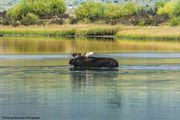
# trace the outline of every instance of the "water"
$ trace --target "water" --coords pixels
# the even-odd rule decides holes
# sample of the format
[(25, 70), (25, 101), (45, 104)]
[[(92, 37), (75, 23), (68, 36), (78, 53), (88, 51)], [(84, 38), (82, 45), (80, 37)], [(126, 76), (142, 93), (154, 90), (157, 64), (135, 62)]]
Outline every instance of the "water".
[[(137, 44), (130, 40), (119, 40), (115, 41), (118, 45), (114, 48), (114, 44), (109, 45), (107, 49), (103, 48), (100, 51), (100, 47), (114, 41), (108, 40), (101, 40), (101, 44), (97, 44), (91, 48), (92, 42), (97, 42), (97, 40), (86, 40), (86, 48), (89, 44), (88, 50), (92, 50), (97, 52), (96, 56), (104, 56), (116, 58), (121, 65), (116, 69), (108, 70), (77, 70), (68, 65), (68, 61), (71, 57), (68, 53), (72, 50), (81, 50), (81, 48), (83, 40), (77, 40), (76, 44), (70, 45), (71, 42), (75, 42), (74, 40), (62, 40), (61, 45), (58, 40), (54, 40), (46, 38), (46, 43), (40, 42), (42, 38), (30, 43), (30, 38), (25, 39), (21, 38), (1, 38), (1, 45), (0, 66), (0, 119), (4, 120), (3, 116), (14, 117), (12, 116), (23, 117), (28, 116), (39, 117), (43, 120), (121, 120), (179, 120), (180, 106), (180, 54), (178, 48), (179, 44), (176, 40), (172, 42), (168, 41), (142, 41)], [(117, 47), (128, 43), (127, 42), (132, 44), (128, 47), (121, 48)], [(150, 43), (152, 43), (157, 46), (153, 49)], [(47, 44), (46, 49), (44, 49), (41, 45)], [(27, 41), (27, 47), (21, 48)], [(159, 43), (161, 43), (167, 47), (162, 48)], [(63, 43), (69, 47), (61, 47)], [(60, 47), (55, 47), (58, 42)], [(175, 44), (174, 48), (170, 45)], [(42, 48), (40, 50), (35, 48)], [(148, 46), (149, 43), (151, 47)]]

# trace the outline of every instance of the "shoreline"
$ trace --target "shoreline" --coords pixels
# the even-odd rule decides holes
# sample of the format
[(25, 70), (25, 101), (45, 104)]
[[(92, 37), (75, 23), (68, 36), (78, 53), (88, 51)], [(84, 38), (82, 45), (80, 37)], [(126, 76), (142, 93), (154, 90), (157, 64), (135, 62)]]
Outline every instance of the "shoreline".
[(39, 36), (58, 37), (70, 37), (74, 38), (78, 37), (93, 38), (107, 38), (114, 39), (118, 38), (127, 39), (142, 39), (142, 40), (146, 39), (151, 40), (151, 39), (156, 40), (180, 40), (180, 26), (176, 27), (166, 26), (156, 26), (158, 27), (150, 26), (133, 26), (113, 25), (115, 26), (107, 25), (87, 24), (80, 24), (76, 25), (58, 25), (48, 26), (50, 25), (44, 26), (22, 26), (18, 27), (6, 26), (0, 26), (0, 34), (3, 34), (3, 36)]

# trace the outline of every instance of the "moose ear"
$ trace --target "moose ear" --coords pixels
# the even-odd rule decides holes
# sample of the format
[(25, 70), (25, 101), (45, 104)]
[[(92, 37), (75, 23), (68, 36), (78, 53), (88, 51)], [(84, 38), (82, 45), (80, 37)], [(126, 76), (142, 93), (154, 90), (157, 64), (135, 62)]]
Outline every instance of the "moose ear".
[(94, 54), (94, 52), (87, 52), (85, 55), (85, 57), (88, 57)]

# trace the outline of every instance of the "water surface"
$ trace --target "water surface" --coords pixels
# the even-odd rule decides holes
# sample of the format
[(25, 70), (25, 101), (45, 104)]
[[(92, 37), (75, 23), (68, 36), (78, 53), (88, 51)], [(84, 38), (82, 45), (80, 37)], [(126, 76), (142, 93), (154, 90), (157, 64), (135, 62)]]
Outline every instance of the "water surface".
[[(31, 41), (31, 38), (0, 38), (1, 43), (0, 68), (0, 117), (5, 116), (39, 116), (43, 120), (128, 120), (179, 120), (180, 106), (180, 62), (179, 43), (175, 41), (139, 41), (136, 43), (131, 40), (101, 40), (100, 42), (91, 39), (83, 41), (82, 39), (74, 40), (75, 39), (63, 40), (58, 40), (54, 38), (48, 39), (49, 38), (42, 39), (42, 38)], [(118, 60), (120, 65), (117, 69), (107, 70), (87, 70), (73, 69), (73, 67), (68, 65), (68, 62), (71, 57), (68, 53), (72, 50), (83, 51), (89, 50), (98, 52), (95, 56), (101, 56), (112, 57)], [(170, 46), (175, 43), (175, 47)]]

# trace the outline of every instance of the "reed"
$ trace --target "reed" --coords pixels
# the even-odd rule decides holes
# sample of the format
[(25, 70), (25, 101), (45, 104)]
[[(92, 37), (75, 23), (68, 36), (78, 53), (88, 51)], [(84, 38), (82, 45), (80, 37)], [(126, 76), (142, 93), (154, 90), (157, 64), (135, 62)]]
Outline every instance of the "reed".
[(79, 36), (104, 36), (104, 35), (108, 36), (112, 36), (116, 35), (119, 30), (119, 28), (117, 27), (112, 27), (106, 28), (108, 27), (103, 27), (99, 28), (95, 27), (96, 28), (92, 28), (83, 30), (77, 30), (76, 35)]
[(94, 37), (99, 36), (113, 36), (121, 38), (141, 39), (158, 39), (169, 40), (167, 39), (176, 40), (180, 40), (180, 26), (175, 27), (165, 26), (152, 27), (132, 26), (125, 26), (119, 25), (113, 26), (107, 25), (87, 24), (80, 24), (76, 25), (57, 25), (37, 26), (20, 26), (16, 27), (8, 26), (0, 26), (0, 33), (4, 34), (5, 35), (32, 35), (51, 36), (77, 36), (75, 37), (82, 36), (86, 36), (84, 37), (90, 36)]
[(63, 25), (61, 26), (29, 26), (27, 27), (23, 26), (17, 27), (1, 26), (0, 29), (0, 33), (10, 35), (34, 35), (51, 36), (111, 36), (109, 35), (113, 36), (118, 32), (119, 28), (120, 27), (114, 26), (105, 26), (107, 25), (100, 27), (98, 24), (97, 26), (91, 25), (76, 25), (78, 26), (70, 25)]
[(139, 39), (154, 39), (171, 40), (180, 40), (180, 27), (174, 27), (164, 26), (160, 26), (158, 27), (137, 27), (133, 29), (123, 30), (119, 31), (116, 35), (118, 37), (122, 38)]

